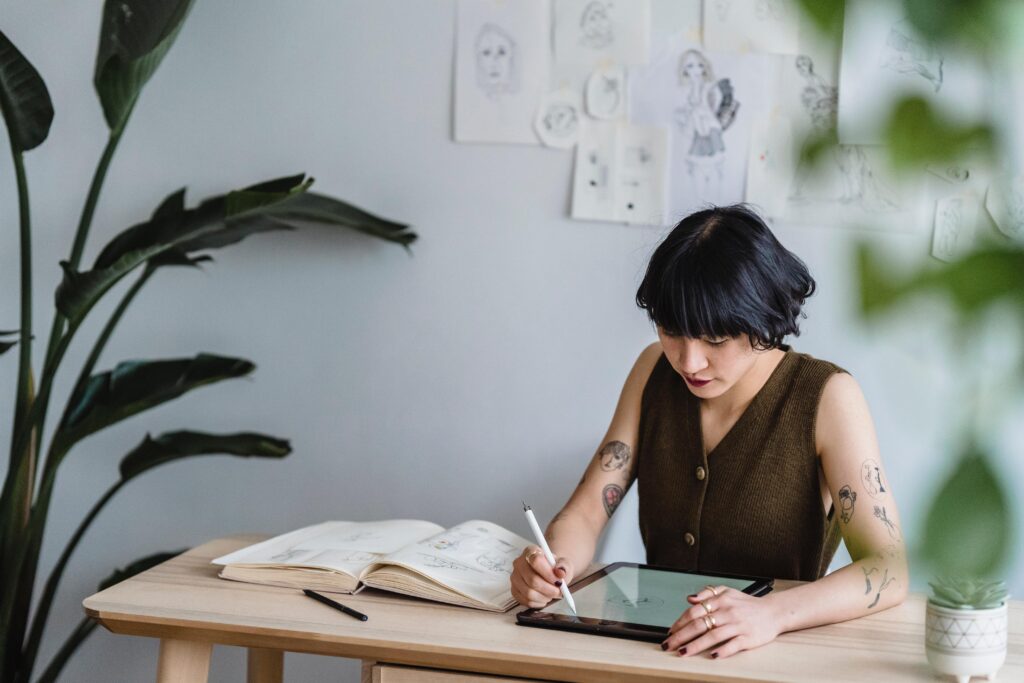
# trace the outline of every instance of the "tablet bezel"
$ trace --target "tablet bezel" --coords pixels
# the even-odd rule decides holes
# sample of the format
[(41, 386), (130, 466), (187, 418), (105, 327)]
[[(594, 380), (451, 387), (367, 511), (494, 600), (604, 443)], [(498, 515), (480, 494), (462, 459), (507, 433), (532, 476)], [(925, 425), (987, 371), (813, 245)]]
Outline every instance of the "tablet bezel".
[[(668, 627), (600, 619), (592, 617), (580, 617), (541, 611), (545, 608), (529, 608), (516, 614), (516, 622), (520, 625), (571, 631), (654, 642), (661, 642), (669, 633)], [(610, 574), (620, 568), (628, 567), (702, 576), (744, 580), (751, 583), (741, 591), (759, 598), (772, 590), (774, 579), (716, 572), (692, 572), (664, 566), (625, 562), (617, 562), (608, 565), (576, 582), (569, 587), (573, 590), (578, 590)], [(681, 602), (680, 614), (686, 610)]]

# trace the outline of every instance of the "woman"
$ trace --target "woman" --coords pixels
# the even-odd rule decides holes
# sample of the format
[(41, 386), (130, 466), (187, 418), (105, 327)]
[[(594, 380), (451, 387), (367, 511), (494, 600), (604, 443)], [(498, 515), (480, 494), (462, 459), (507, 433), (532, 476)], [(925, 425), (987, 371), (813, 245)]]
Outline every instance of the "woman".
[[(781, 245), (760, 218), (743, 205), (700, 210), (681, 221), (655, 251), (635, 298), (656, 326), (659, 340), (642, 351), (627, 379), (605, 439), (565, 507), (553, 518), (546, 535), (557, 562), (553, 568), (534, 545), (515, 560), (511, 583), (513, 596), (525, 606), (540, 607), (559, 596), (559, 587), (589, 565), (602, 530), (629, 487), (638, 480), (641, 530), (649, 563), (699, 572), (743, 574), (809, 581), (806, 585), (756, 598), (723, 586), (711, 586), (682, 600), (690, 605), (673, 625), (661, 648), (689, 656), (707, 652), (713, 659), (763, 645), (785, 631), (851, 619), (898, 604), (907, 595), (908, 575), (897, 509), (878, 452), (872, 420), (857, 382), (837, 366), (791, 350), (782, 339), (797, 334), (802, 305), (816, 286), (803, 263)], [(841, 535), (854, 562), (824, 577)]]
[(675, 118), (679, 131), (679, 139), (685, 152), (686, 171), (694, 182), (694, 191), (698, 197), (716, 196), (721, 186), (725, 153), (723, 132), (732, 122), (739, 104), (733, 99), (730, 79), (715, 80), (711, 64), (701, 52), (689, 48), (680, 57), (678, 68), (678, 81), (684, 97), (683, 104), (675, 109)]

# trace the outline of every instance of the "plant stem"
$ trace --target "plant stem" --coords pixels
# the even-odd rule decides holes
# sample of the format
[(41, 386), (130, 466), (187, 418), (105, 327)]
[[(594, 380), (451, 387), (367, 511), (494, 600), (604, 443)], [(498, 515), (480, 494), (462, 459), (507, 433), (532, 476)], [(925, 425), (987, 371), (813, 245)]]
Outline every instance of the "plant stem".
[[(122, 126), (111, 130), (104, 150), (98, 162), (80, 218), (69, 259), (70, 266), (77, 270), (79, 266), (100, 194), (106, 174), (124, 129), (123, 123)], [(52, 356), (61, 335), (64, 331), (64, 320), (59, 311), (55, 311), (54, 317), (46, 352), (44, 370), (51, 362)]]
[(22, 154), (17, 147), (12, 134), (11, 145), (17, 185), (20, 219), (20, 300), (20, 321), (19, 366), (16, 394), (16, 400), (9, 469), (13, 471), (22, 453), (15, 452), (13, 447), (17, 440), (16, 435), (21, 426), (28, 408), (31, 365), (32, 314), (32, 262), (30, 206), (29, 195)]
[(53, 683), (57, 678), (72, 655), (79, 646), (98, 625), (95, 621), (87, 617), (81, 620), (75, 630), (68, 638), (60, 649), (55, 655), (36, 683)]
[(50, 609), (65, 568), (72, 554), (88, 528), (101, 510), (126, 482), (122, 479), (113, 485), (96, 503), (77, 528), (54, 567), (46, 583), (35, 612), (30, 633), (26, 642), (23, 660), (23, 666), (26, 672), (30, 672), (34, 666)]

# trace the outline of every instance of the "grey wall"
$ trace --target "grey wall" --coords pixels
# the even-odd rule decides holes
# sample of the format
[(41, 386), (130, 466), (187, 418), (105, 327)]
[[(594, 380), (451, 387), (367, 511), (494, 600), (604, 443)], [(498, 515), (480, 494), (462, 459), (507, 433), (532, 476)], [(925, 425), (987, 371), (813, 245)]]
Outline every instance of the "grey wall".
[[(543, 148), (454, 145), (450, 140), (453, 2), (303, 2), (205, 0), (198, 2), (173, 50), (144, 94), (115, 160), (99, 207), (87, 260), (118, 230), (146, 216), (164, 195), (185, 184), (192, 200), (285, 173), (307, 171), (318, 178), (317, 188), (414, 226), (421, 238), (411, 258), (398, 247), (326, 229), (262, 236), (220, 253), (203, 272), (167, 269), (140, 296), (101, 362), (190, 355), (199, 351), (242, 355), (260, 365), (252, 378), (209, 388), (83, 442), (62, 469), (43, 562), (52, 563), (84, 512), (115, 478), (117, 460), (145, 434), (180, 428), (220, 431), (256, 429), (291, 438), (295, 453), (282, 463), (210, 458), (168, 466), (137, 481), (110, 504), (73, 560), (53, 615), (44, 660), (81, 616), (80, 601), (112, 567), (157, 550), (179, 548), (235, 532), (277, 532), (328, 519), (426, 518), (443, 524), (484, 517), (526, 535), (518, 500), (528, 498), (545, 522), (564, 501), (604, 432), (628, 368), (654, 333), (631, 300), (647, 256), (662, 231), (567, 220), (572, 156)], [(963, 376), (979, 359), (950, 357), (930, 306), (920, 306), (878, 328), (860, 327), (852, 308), (851, 245), (864, 238), (908, 262), (928, 252), (928, 234), (857, 233), (779, 225), (778, 236), (806, 260), (821, 284), (796, 347), (847, 367), (861, 381), (876, 416), (883, 453), (910, 538), (919, 530), (928, 494), (953, 463), (950, 419), (956, 415)], [(40, 68), (58, 109), (49, 141), (26, 157), (34, 203), (37, 337), (46, 336), (53, 291), (106, 130), (90, 84), (101, 3), (31, 3), (5, 3), (2, 28)], [(156, 643), (97, 632), (73, 660), (66, 681), (148, 680), (155, 669)], [(0, 161), (0, 329), (17, 326), (16, 195), (10, 163)], [(357, 666), (351, 661), (289, 655), (288, 680), (357, 680)], [(602, 556), (625, 560), (637, 553), (638, 538), (628, 504), (614, 520), (613, 538)], [(217, 649), (211, 680), (241, 680), (241, 651)], [(16, 364), (14, 352), (0, 359), (0, 416), (10, 415)], [(1023, 467), (1010, 459), (1012, 433), (997, 433), (1001, 473), (1019, 484)], [(91, 325), (68, 356), (71, 369), (83, 358), (99, 326)], [(1019, 569), (1011, 577), (1016, 593), (1024, 589)], [(61, 375), (58, 390), (67, 391), (71, 372)]]

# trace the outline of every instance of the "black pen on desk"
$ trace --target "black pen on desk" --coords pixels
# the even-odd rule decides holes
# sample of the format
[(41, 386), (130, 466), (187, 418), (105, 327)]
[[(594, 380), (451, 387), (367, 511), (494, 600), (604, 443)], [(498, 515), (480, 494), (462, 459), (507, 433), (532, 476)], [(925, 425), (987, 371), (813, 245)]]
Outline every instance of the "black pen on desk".
[(312, 590), (307, 589), (303, 589), (303, 593), (307, 596), (324, 604), (340, 611), (352, 617), (362, 621), (368, 621), (368, 616), (364, 614), (330, 599), (323, 595)]

